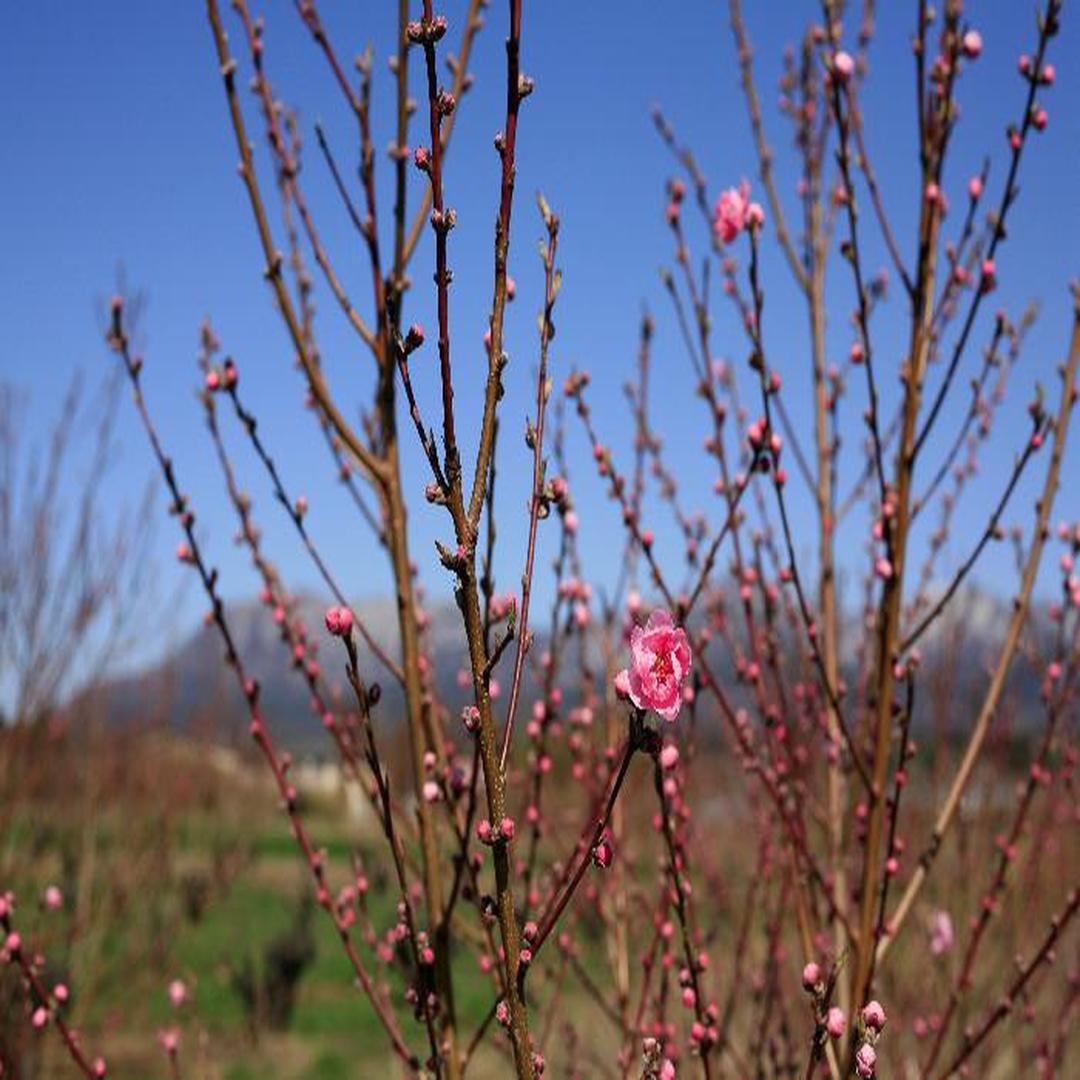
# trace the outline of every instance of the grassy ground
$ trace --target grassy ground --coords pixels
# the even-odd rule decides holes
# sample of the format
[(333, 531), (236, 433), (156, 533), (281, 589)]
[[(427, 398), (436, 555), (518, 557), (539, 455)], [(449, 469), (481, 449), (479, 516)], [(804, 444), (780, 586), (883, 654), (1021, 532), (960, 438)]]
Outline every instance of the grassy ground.
[[(399, 1075), (373, 1011), (356, 987), (334, 929), (320, 910), (313, 912), (314, 957), (300, 981), (294, 1010), (284, 1031), (254, 1024), (235, 977), (247, 964), (258, 972), (267, 946), (293, 926), (311, 881), (272, 795), (260, 779), (247, 788), (241, 775), (215, 786), (210, 769), (191, 772), (178, 761), (142, 781), (134, 773), (145, 757), (128, 756), (114, 781), (106, 769), (92, 782), (63, 778), (44, 795), (28, 798), (0, 823), (0, 886), (19, 893), (19, 930), (50, 958), (49, 978), (64, 978), (75, 990), (69, 1011), (92, 1052), (104, 1051), (118, 1080), (159, 1080), (169, 1072), (155, 1033), (174, 1022), (182, 1028), (182, 1076), (213, 1080), (329, 1080)], [(1006, 826), (1016, 778), (1002, 777), (966, 803), (940, 875), (934, 877), (903, 946), (898, 947), (879, 991), (890, 1009), (888, 1053), (923, 1056), (911, 1033), (914, 1021), (947, 998), (957, 954), (931, 962), (920, 924), (936, 905), (951, 909), (963, 934), (962, 913), (975, 910), (986, 879), (994, 835)], [(717, 991), (726, 994), (736, 934), (753, 870), (753, 852), (735, 804), (725, 796), (730, 778), (710, 770), (699, 825), (718, 874), (697, 894)], [(1017, 881), (975, 975), (1001, 989), (1013, 955), (1025, 953), (1080, 870), (1080, 838), (1073, 822), (1048, 819), (1042, 842), (1053, 846), (1052, 857), (1035, 861), (1035, 845), (1025, 847), (1016, 868)], [(381, 839), (370, 825), (349, 824), (334, 800), (313, 800), (305, 819), (329, 861), (329, 878), (336, 888), (348, 881), (357, 852), (375, 882), (370, 897), (372, 924), (381, 932), (393, 923), (394, 891), (376, 875), (385, 864)], [(546, 1007), (552, 988), (541, 965), (530, 980), (534, 1023), (553, 1062), (572, 1052), (591, 1077), (587, 1046), (569, 1044), (561, 1018), (572, 1016), (577, 1035), (609, 1063), (615, 1043), (612, 1028), (573, 973), (565, 978), (560, 1016), (550, 1021)], [(73, 1073), (53, 1033), (33, 1034), (17, 996), (0, 996), (0, 1058), (13, 1035), (40, 1065), (29, 1077), (69, 1077)], [(635, 858), (647, 892), (651, 892), (657, 849), (646, 815), (652, 812), (645, 769), (627, 786), (627, 805), (639, 818), (619, 858)], [(492, 986), (469, 956), (454, 963), (457, 1010), (467, 1039), (492, 1004)], [(927, 774), (911, 794), (910, 836), (924, 836), (939, 795)], [(583, 967), (604, 987), (611, 983), (603, 945), (589, 942), (587, 921), (579, 934)], [(478, 1053), (469, 1076), (489, 1080), (508, 1075), (504, 1057), (488, 1048)], [(759, 1019), (756, 991), (741, 997), (734, 1030), (745, 1045)], [(168, 1002), (167, 985), (179, 977), (191, 988), (192, 1001), (177, 1015)], [(46, 913), (35, 900), (49, 883), (63, 886), (65, 910)], [(1019, 1065), (1034, 1033), (1016, 1023), (1006, 1029)], [(404, 1034), (415, 1049), (424, 1049), (424, 1031), (400, 1008)], [(798, 978), (798, 945), (786, 934), (784, 977)], [(962, 1024), (978, 1020), (988, 1000), (980, 991), (963, 1007)], [(809, 1031), (807, 1016), (788, 1016), (800, 1057)], [(630, 913), (629, 934), (648, 935), (648, 924)], [(1074, 937), (1064, 949), (1067, 970), (1077, 957)], [(776, 898), (770, 891), (757, 903), (764, 918)], [(361, 950), (371, 970), (383, 970), (365, 945)], [(404, 986), (396, 974), (392, 994), (400, 1005)], [(762, 961), (757, 933), (751, 967)], [(1050, 969), (1042, 979), (1061, 980), (1065, 973)], [(192, 882), (200, 884), (199, 903), (192, 904)], [(1044, 800), (1033, 822), (1051, 812)], [(797, 985), (788, 999), (804, 1004)]]
[[(48, 848), (9, 882), (21, 898), (19, 920), (48, 953), (56, 976), (72, 980), (71, 1019), (108, 1049), (112, 1074), (133, 1080), (164, 1076), (168, 1070), (154, 1033), (178, 1021), (183, 1031), (182, 1059), (191, 1075), (224, 1080), (319, 1080), (392, 1074), (381, 1027), (355, 982), (333, 926), (320, 909), (313, 911), (314, 959), (302, 976), (288, 1029), (276, 1032), (253, 1024), (234, 975), (247, 964), (261, 971), (265, 947), (292, 928), (311, 878), (296, 857), (293, 842), (276, 818), (258, 821), (210, 844), (211, 830), (197, 815), (178, 823), (171, 838), (166, 877), (151, 903), (140, 903), (123, 881), (140, 875), (141, 861), (123, 849), (124, 825), (110, 815), (100, 821), (90, 844), (101, 875), (89, 906), (95, 931), (72, 942), (68, 930), (80, 917), (69, 896), (67, 912), (37, 911), (31, 899), (63, 874), (53, 846), (65, 847), (78, 827), (51, 830)], [(215, 885), (204, 913), (195, 921), (184, 915), (182, 879), (210, 875), (214, 858), (223, 845), (233, 851), (238, 860), (228, 881)], [(456, 1003), (466, 1031), (480, 1024), (492, 1000), (490, 985), (474, 965), (460, 964)], [(314, 816), (313, 831), (327, 851), (332, 882), (348, 881), (351, 841), (338, 822)], [(37, 1038), (46, 1076), (69, 1076), (71, 1068), (49, 1033)], [(393, 898), (373, 892), (370, 907), (373, 925), (381, 929), (393, 923)], [(193, 995), (178, 1015), (167, 999), (167, 985), (181, 977)], [(26, 820), (15, 823), (15, 849), (25, 849), (41, 824)], [(419, 1024), (404, 1030), (418, 1048), (423, 1046)], [(149, 899), (154, 885), (138, 883), (137, 892)], [(377, 967), (368, 952), (364, 962)], [(400, 1001), (400, 980), (393, 989)]]

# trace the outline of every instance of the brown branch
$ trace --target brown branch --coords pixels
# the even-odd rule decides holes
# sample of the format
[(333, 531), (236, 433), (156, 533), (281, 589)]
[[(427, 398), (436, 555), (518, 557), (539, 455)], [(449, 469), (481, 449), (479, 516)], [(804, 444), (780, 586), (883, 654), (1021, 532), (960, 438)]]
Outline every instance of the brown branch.
[(1059, 484), (1061, 467), (1072, 410), (1075, 404), (1077, 368), (1080, 363), (1080, 287), (1074, 285), (1074, 324), (1068, 356), (1062, 372), (1062, 386), (1059, 410), (1053, 426), (1053, 443), (1045, 481), (1037, 506), (1037, 517), (1019, 594), (1014, 601), (1014, 609), (984, 701), (971, 732), (961, 763), (935, 821), (930, 841), (888, 924), (889, 932), (877, 946), (879, 963), (895, 939), (923, 885), (957, 809), (980, 752), (1004, 687), (1006, 677), (1020, 639), (1046, 538), (1050, 516)]

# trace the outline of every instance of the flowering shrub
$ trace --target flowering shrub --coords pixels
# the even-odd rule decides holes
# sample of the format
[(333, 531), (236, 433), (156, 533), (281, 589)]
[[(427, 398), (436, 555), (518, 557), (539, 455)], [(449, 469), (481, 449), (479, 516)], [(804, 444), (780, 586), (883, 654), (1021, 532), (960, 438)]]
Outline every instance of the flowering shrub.
[[(985, 303), (997, 284), (1021, 159), (1049, 119), (1040, 97), (1056, 79), (1047, 55), (1060, 26), (1061, 0), (1046, 0), (1021, 65), (1022, 110), (1007, 131), (1007, 180), (984, 221), (989, 172), (964, 181), (967, 209), (954, 237), (944, 168), (964, 77), (984, 46), (958, 0), (920, 6), (915, 41), (920, 179), (913, 263), (894, 235), (864, 139), (861, 103), (874, 5), (853, 42), (832, 4), (785, 62), (781, 104), (800, 155), (797, 237), (773, 169), (739, 2), (729, 5), (760, 170), (761, 203), (745, 180), (713, 199), (709, 182), (662, 114), (656, 128), (678, 164), (664, 199), (674, 263), (662, 276), (706, 418), (705, 457), (721, 520), (692, 513), (650, 421), (648, 385), (655, 320), (643, 318), (638, 374), (628, 389), (636, 435), (628, 466), (603, 437), (609, 417), (591, 406), (587, 371), (552, 374), (560, 219), (541, 196), (543, 275), (535, 403), (525, 434), (531, 469), (521, 591), (499, 596), (493, 580), (495, 468), (504, 373), (518, 127), (535, 84), (522, 70), (522, 0), (508, 0), (505, 122), (495, 141), (500, 173), (481, 420), (471, 446), (459, 441), (450, 300), (452, 123), (470, 83), (466, 65), (486, 4), (474, 0), (460, 28), (425, 4), (415, 20), (403, 4), (393, 74), (397, 89), (393, 225), (377, 212), (368, 55), (354, 86), (312, 0), (295, 6), (357, 123), (362, 151), (358, 193), (346, 183), (324, 138), (324, 157), (368, 255), (374, 303), (365, 317), (337, 275), (303, 191), (298, 124), (274, 96), (262, 23), (233, 0), (257, 112), (269, 144), (289, 252), (278, 251), (272, 204), (251, 150), (251, 115), (218, 2), (208, 0), (209, 21), (266, 276), (332, 461), (394, 570), (398, 647), (381, 645), (319, 552), (305, 497), (289, 490), (247, 401), (241, 370), (206, 324), (201, 334), (201, 401), (242, 539), (263, 582), (263, 601), (345, 772), (378, 814), (394, 905), (391, 925), (375, 925), (366, 904), (367, 876), (338, 874), (308, 829), (291, 770), (240, 650), (193, 507), (151, 420), (123, 297), (113, 301), (109, 342), (127, 374), (182, 537), (176, 556), (197, 575), (247, 709), (248, 731), (273, 781), (319, 904), (403, 1075), (461, 1078), (487, 1046), (501, 1075), (774, 1076), (931, 1076), (1019, 1068), (1051, 1074), (1069, 1051), (1078, 977), (1048, 969), (1076, 918), (1075, 847), (1057, 864), (1041, 857), (1059, 821), (1075, 824), (1076, 692), (1080, 674), (1080, 522), (1061, 523), (1057, 598), (1041, 636), (1034, 584), (1048, 544), (1080, 364), (1080, 315), (1052, 399), (1040, 394), (1002, 432), (1017, 443), (1015, 463), (952, 575), (939, 562), (978, 450), (990, 436), (1029, 321), (995, 314), (969, 406), (953, 400)], [(959, 755), (942, 738), (930, 759), (920, 729), (939, 722), (938, 688), (959, 686), (950, 653), (970, 573), (1041, 462), (1035, 515), (1016, 543), (1020, 583), (974, 704), (957, 696)], [(331, 599), (324, 623), (349, 688), (343, 701), (262, 540), (218, 425), (234, 417)], [(997, 843), (965, 833), (965, 852), (950, 844), (976, 769), (991, 759), (994, 718), (1018, 711), (1006, 688), (1020, 663), (1039, 679), (1039, 732)], [(446, 539), (436, 547), (460, 612), (464, 701), (443, 701), (431, 670), (428, 612), (414, 572), (405, 492), (419, 488), (445, 515)], [(813, 443), (786, 410), (784, 380), (767, 344), (761, 246), (774, 237), (809, 314)], [(364, 425), (353, 426), (328, 384), (315, 338), (310, 260), (375, 364), (375, 385)], [(583, 481), (566, 439), (579, 422), (598, 478), (618, 511), (625, 546), (619, 587), (599, 602), (582, 571)], [(44, 985), (41, 958), (23, 944), (13, 896), (0, 906), (5, 958), (20, 970), (34, 1027), (54, 1026), (84, 1076), (107, 1073), (67, 1024), (58, 989)], [(831, 362), (825, 336), (826, 268), (836, 248), (855, 297), (845, 366)], [(432, 232), (437, 328), (407, 323), (411, 262), (425, 222)], [(869, 229), (880, 234), (908, 320), (904, 341), (884, 343), (872, 316), (889, 298), (888, 274), (871, 274), (863, 256)], [(854, 507), (866, 517), (865, 554), (851, 561), (863, 603), (849, 620), (840, 592), (839, 528)], [(867, 464), (855, 478), (840, 475), (841, 400), (864, 393)], [(540, 531), (557, 534), (550, 627), (542, 639), (532, 597)], [(708, 281), (716, 271), (735, 314), (745, 366), (721, 360)], [(388, 767), (383, 682), (402, 690), (408, 768)], [(1014, 968), (976, 963), (1010, 903), (1022, 912), (1004, 949), (1021, 954)], [(469, 1021), (454, 994), (466, 965), (480, 967), (487, 1006)], [(797, 483), (810, 493), (817, 535), (796, 535), (789, 490)], [(409, 50), (422, 57), (422, 129), (410, 133)], [(398, 421), (423, 449), (425, 476), (402, 475)], [(674, 523), (682, 558), (664, 557), (648, 518)], [(941, 514), (923, 566), (913, 534), (931, 505)], [(159, 1041), (175, 1072), (185, 1059), (181, 1026), (169, 1026)], [(1002, 1051), (1001, 1038), (1022, 1004), (1033, 1035)], [(452, 30), (462, 35), (447, 87), (437, 64)], [(936, 459), (930, 435), (947, 415), (959, 435)], [(935, 877), (961, 876), (967, 919), (947, 888), (934, 896)], [(439, 389), (436, 424), (423, 414), (420, 379)], [(1011, 888), (1021, 847), (1033, 895)], [(189, 994), (175, 981), (167, 993), (178, 1011)], [(701, 270), (690, 252), (693, 236), (708, 250)], [(901, 383), (893, 415), (881, 386)]]

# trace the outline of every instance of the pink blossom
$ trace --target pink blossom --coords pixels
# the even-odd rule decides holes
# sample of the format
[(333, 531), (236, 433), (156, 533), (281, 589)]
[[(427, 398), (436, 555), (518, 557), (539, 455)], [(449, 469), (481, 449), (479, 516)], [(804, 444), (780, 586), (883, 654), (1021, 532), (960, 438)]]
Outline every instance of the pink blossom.
[(325, 614), (325, 624), (328, 631), (335, 636), (347, 637), (350, 633), (353, 625), (353, 617), (351, 612), (346, 606), (330, 607)]
[(64, 900), (62, 891), (55, 885), (50, 885), (45, 890), (43, 897), (45, 907), (49, 910), (54, 911), (58, 910), (63, 907)]
[(679, 752), (677, 747), (669, 743), (662, 748), (660, 755), (660, 763), (663, 769), (668, 770), (675, 768), (679, 759)]
[(883, 1006), (877, 1000), (871, 1000), (862, 1010), (862, 1018), (865, 1025), (874, 1031), (879, 1032), (884, 1028), (886, 1021), (886, 1015)]
[(940, 955), (952, 949), (955, 938), (953, 924), (948, 911), (940, 910), (932, 915), (930, 933), (930, 950), (933, 955)]
[(858, 1075), (863, 1078), (869, 1078), (873, 1077), (876, 1063), (876, 1053), (873, 1047), (868, 1043), (864, 1043), (855, 1054), (855, 1064)]
[(982, 51), (983, 45), (981, 34), (976, 30), (972, 29), (967, 31), (964, 35), (962, 41), (963, 50), (966, 56), (971, 59), (977, 59), (980, 55)]
[(180, 1033), (178, 1029), (174, 1027), (160, 1031), (158, 1035), (159, 1042), (165, 1053), (171, 1057), (175, 1055), (179, 1049), (180, 1037)]
[(719, 198), (715, 207), (713, 229), (723, 244), (730, 244), (748, 224), (750, 207), (749, 196), (749, 183), (744, 179), (738, 188), (731, 188), (723, 192)]
[(802, 973), (802, 982), (803, 986), (807, 991), (811, 991), (821, 980), (821, 970), (818, 964), (813, 962), (809, 962), (804, 967)]
[(847, 1026), (847, 1020), (843, 1010), (836, 1006), (832, 1006), (828, 1011), (826, 1019), (826, 1028), (829, 1035), (834, 1038), (839, 1039), (845, 1033)]
[(855, 65), (852, 56), (844, 51), (838, 51), (833, 58), (833, 69), (836, 75), (841, 82), (846, 82), (850, 79), (854, 72)]
[(981, 196), (983, 189), (983, 182), (981, 176), (974, 176), (969, 180), (968, 187), (968, 191), (970, 196), (973, 200), (977, 200)]
[(613, 846), (608, 838), (604, 837), (593, 849), (591, 854), (594, 865), (598, 868), (604, 870), (608, 869), (612, 864), (614, 857), (614, 850)]
[(682, 705), (682, 686), (690, 672), (692, 656), (685, 630), (675, 625), (668, 611), (658, 610), (652, 613), (645, 627), (634, 626), (631, 636), (631, 662), (629, 668), (616, 677), (616, 690), (620, 687), (621, 675), (626, 674), (627, 695), (638, 709), (654, 709), (665, 721), (674, 722)]

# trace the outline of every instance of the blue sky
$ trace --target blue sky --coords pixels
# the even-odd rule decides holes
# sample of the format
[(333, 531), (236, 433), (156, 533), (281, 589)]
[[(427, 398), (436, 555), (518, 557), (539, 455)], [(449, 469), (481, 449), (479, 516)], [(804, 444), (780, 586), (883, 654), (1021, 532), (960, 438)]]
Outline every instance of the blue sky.
[[(292, 487), (310, 498), (312, 529), (333, 567), (355, 596), (383, 591), (389, 579), (369, 533), (348, 508), (311, 419), (299, 406), (303, 391), (264, 282), (202, 3), (122, 0), (87, 5), (40, 0), (9, 7), (0, 47), (0, 95), (7, 166), (0, 175), (0, 293), (5, 331), (0, 376), (28, 389), (27, 432), (40, 438), (73, 371), (96, 372), (110, 362), (100, 340), (100, 307), (114, 288), (118, 267), (150, 300), (145, 323), (148, 399), (198, 512), (227, 596), (248, 595), (257, 587), (244, 557), (231, 543), (233, 524), (195, 401), (197, 328), (207, 314), (241, 369), (247, 395)], [(632, 369), (642, 303), (657, 316), (653, 412), (688, 502), (720, 517), (701, 447), (707, 419), (692, 395), (690, 369), (656, 271), (671, 262), (671, 237), (663, 219), (663, 186), (674, 166), (653, 132), (649, 108), (657, 102), (698, 154), (714, 194), (756, 171), (724, 2), (547, 2), (526, 4), (522, 65), (538, 85), (522, 110), (512, 272), (520, 288), (507, 325), (510, 361), (498, 497), (503, 508), (522, 507), (500, 522), (499, 584), (513, 589), (522, 566), (529, 459), (520, 433), (532, 403), (541, 276), (534, 246), (542, 232), (532, 195), (541, 188), (563, 220), (559, 258), (565, 274), (551, 362), (558, 382), (573, 364), (591, 370), (598, 425), (628, 463), (630, 430), (620, 386)], [(1051, 48), (1059, 80), (1044, 96), (1051, 123), (1024, 160), (1009, 240), (998, 258), (1001, 286), (977, 327), (975, 343), (986, 341), (994, 306), (1016, 313), (1033, 297), (1044, 301), (964, 518), (990, 503), (1028, 427), (1025, 408), (1036, 378), (1053, 391), (1069, 328), (1068, 279), (1077, 273), (1080, 85), (1072, 59), (1080, 54), (1080, 25), (1067, 8), (1063, 32)], [(461, 431), (475, 432), (484, 362), (480, 344), (490, 300), (493, 226), (498, 192), (498, 160), (490, 141), (502, 123), (505, 5), (494, 2), (475, 54), (476, 86), (462, 104), (447, 173), (447, 199), (460, 215), (449, 253), (455, 273), (451, 315)], [(356, 152), (349, 118), (290, 2), (254, 4), (267, 15), (267, 66), (277, 94), (298, 108), (307, 138), (305, 184), (336, 265), (360, 305), (370, 302), (366, 257), (331, 191), (312, 136), (313, 121), (324, 120), (341, 162), (351, 170)], [(986, 49), (960, 84), (963, 119), (946, 177), (957, 230), (967, 181), (986, 153), (993, 159), (989, 191), (996, 203), (1006, 164), (1005, 125), (1016, 118), (1024, 94), (1015, 59), (1034, 44), (1032, 5), (998, 0), (968, 6)], [(910, 236), (919, 204), (910, 37), (915, 3), (881, 7), (865, 100), (872, 156), (899, 235)], [(762, 98), (789, 215), (796, 213), (789, 132), (775, 110), (780, 56), (818, 5), (745, 2)], [(788, 406), (802, 432), (809, 431), (807, 317), (772, 244), (763, 263), (767, 350), (786, 380)], [(376, 146), (388, 146), (392, 85), (385, 63), (394, 38), (387, 2), (324, 3), (323, 14), (345, 56), (376, 45)], [(332, 384), (348, 413), (369, 396), (370, 362), (320, 285), (319, 332)], [(614, 579), (619, 524), (580, 454), (573, 479), (579, 496), (586, 567), (601, 581)], [(295, 589), (316, 580), (241, 443), (232, 440), (273, 556)], [(149, 475), (149, 457), (129, 407), (116, 428), (120, 455), (108, 488), (119, 504)], [(895, 374), (905, 343), (903, 302), (895, 289), (889, 312), (875, 321), (875, 347), (887, 401), (895, 400)], [(446, 589), (430, 545), (448, 532), (442, 514), (415, 502), (413, 550), (433, 591)], [(830, 354), (846, 353), (853, 292), (839, 260), (831, 272)], [(408, 318), (432, 326), (431, 249), (426, 239), (414, 259)], [(714, 342), (746, 378), (744, 341), (730, 308), (717, 301)], [(1008, 550), (990, 552), (979, 578), (1004, 593), (1013, 587)], [(157, 545), (165, 595), (175, 579), (171, 525), (163, 520)], [(839, 538), (846, 565), (861, 571), (863, 522), (856, 522)], [(812, 556), (814, 538), (804, 498), (792, 494), (800, 547)], [(435, 366), (416, 364), (421, 394), (434, 420)], [(885, 265), (885, 255), (868, 214), (863, 235), (870, 267)], [(412, 441), (405, 465), (418, 494), (428, 475)], [(1008, 520), (1029, 520), (1033, 489), (1021, 490)], [(466, 4), (453, 0), (446, 5), (455, 48)], [(857, 437), (849, 436), (843, 469), (849, 478), (859, 466)], [(390, 208), (387, 159), (380, 152), (382, 220)], [(1058, 508), (1076, 517), (1080, 505), (1067, 478)], [(192, 595), (180, 610), (180, 625), (191, 625), (200, 606)], [(850, 417), (863, 408), (863, 387), (856, 385), (846, 407)], [(675, 552), (659, 514), (652, 515), (665, 551)], [(242, 43), (237, 22), (223, 2), (237, 55)], [(545, 558), (538, 569), (540, 599), (549, 594)], [(970, 349), (961, 386), (974, 371), (979, 352)], [(262, 138), (250, 95), (244, 95), (254, 133)], [(1076, 475), (1080, 452), (1073, 446), (1065, 476)], [(690, 241), (700, 256), (707, 239), (697, 230)], [(971, 541), (956, 540), (954, 564)]]

